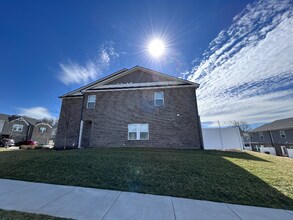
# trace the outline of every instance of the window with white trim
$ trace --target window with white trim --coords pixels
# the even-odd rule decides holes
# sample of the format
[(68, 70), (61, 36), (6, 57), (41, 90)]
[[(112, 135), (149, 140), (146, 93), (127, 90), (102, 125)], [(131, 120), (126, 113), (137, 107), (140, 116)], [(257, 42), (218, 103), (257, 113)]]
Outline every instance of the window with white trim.
[(39, 129), (40, 133), (46, 133), (47, 132), (47, 128), (45, 127), (40, 127)]
[(87, 101), (87, 109), (94, 109), (95, 107), (96, 99), (96, 95), (89, 95)]
[(13, 124), (12, 131), (21, 132), (23, 131), (23, 125), (19, 124)]
[(286, 138), (286, 135), (284, 130), (281, 130), (279, 131), (281, 138)]
[(262, 132), (259, 132), (259, 135), (260, 139), (264, 139), (264, 136)]
[(164, 93), (162, 92), (154, 92), (154, 105), (157, 106), (164, 106)]
[(147, 124), (128, 124), (128, 140), (148, 140), (149, 138), (149, 125)]

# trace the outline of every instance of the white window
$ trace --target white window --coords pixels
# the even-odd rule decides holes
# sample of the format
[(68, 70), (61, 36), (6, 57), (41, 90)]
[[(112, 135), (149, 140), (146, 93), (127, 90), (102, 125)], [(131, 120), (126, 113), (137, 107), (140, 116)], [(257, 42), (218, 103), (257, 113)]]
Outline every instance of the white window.
[(87, 109), (94, 109), (95, 107), (96, 99), (96, 95), (89, 95), (87, 101)]
[(39, 129), (40, 133), (45, 133), (47, 130), (47, 128), (45, 127), (40, 127)]
[(284, 130), (281, 130), (279, 131), (281, 138), (286, 138), (286, 135)]
[(23, 125), (19, 124), (13, 124), (12, 131), (22, 132), (23, 130)]
[(264, 139), (263, 133), (261, 132), (259, 132), (259, 135), (260, 139)]
[(149, 128), (148, 124), (128, 124), (128, 140), (148, 140), (149, 138)]
[(155, 92), (154, 95), (154, 105), (157, 106), (164, 106), (164, 93), (162, 92)]

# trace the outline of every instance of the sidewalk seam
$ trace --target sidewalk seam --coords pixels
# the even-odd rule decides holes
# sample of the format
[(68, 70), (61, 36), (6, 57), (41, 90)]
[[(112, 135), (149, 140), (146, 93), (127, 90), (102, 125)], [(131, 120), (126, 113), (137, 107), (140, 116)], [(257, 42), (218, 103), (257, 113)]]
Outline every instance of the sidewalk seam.
[(111, 209), (114, 205), (120, 196), (122, 192), (120, 191), (117, 197), (113, 203), (107, 211), (103, 216), (101, 219), (102, 220), (103, 220)]
[(171, 202), (173, 210), (173, 212), (175, 220), (177, 219), (176, 216), (176, 214), (173, 202), (173, 198), (171, 196), (170, 199), (171, 197)]
[(63, 197), (69, 193), (76, 189), (77, 188), (74, 188), (70, 190), (61, 195), (55, 199), (47, 203), (38, 209), (39, 210), (40, 210), (50, 204)]
[(228, 204), (224, 203), (226, 207), (232, 211), (238, 218), (239, 216), (239, 219), (244, 220), (231, 208), (230, 208)]

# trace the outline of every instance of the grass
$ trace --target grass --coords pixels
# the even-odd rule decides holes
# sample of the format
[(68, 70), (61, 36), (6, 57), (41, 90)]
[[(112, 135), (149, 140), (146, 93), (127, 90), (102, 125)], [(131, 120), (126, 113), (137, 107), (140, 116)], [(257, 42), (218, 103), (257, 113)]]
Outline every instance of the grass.
[(87, 149), (62, 151), (48, 150), (14, 151), (0, 151), (0, 178), (4, 178), (40, 182), (108, 189), (155, 194), (231, 203), (289, 209), (293, 210), (293, 159), (284, 158), (251, 152), (247, 153), (188, 150), (125, 148), (102, 148), (98, 149)]
[(37, 214), (28, 213), (16, 211), (12, 211), (2, 210), (0, 208), (0, 219), (3, 220), (63, 220), (63, 219), (65, 220), (65, 218), (52, 217), (52, 216)]

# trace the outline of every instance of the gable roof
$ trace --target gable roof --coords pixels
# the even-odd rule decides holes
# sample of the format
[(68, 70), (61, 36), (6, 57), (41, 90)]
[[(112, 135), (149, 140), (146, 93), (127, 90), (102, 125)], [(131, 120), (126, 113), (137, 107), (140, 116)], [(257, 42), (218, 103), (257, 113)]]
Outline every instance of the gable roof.
[[(145, 87), (149, 84), (146, 83), (130, 83), (126, 85), (112, 84), (110, 87), (109, 83), (120, 78), (136, 71), (142, 71), (147, 73), (156, 75), (168, 79), (169, 83), (165, 82), (161, 82), (165, 85), (179, 85), (177, 84), (184, 85), (191, 85), (197, 88), (199, 84), (186, 80), (175, 77), (156, 71), (146, 68), (138, 66), (136, 66), (130, 69), (121, 69), (121, 70), (93, 82), (63, 95), (58, 98), (73, 97), (77, 97), (82, 96), (82, 92), (93, 90), (97, 90), (98, 87), (100, 90), (108, 88), (120, 88), (120, 89), (125, 87), (128, 88), (138, 88), (138, 84), (139, 84), (140, 87)], [(156, 85), (156, 83), (153, 83), (153, 85)], [(160, 84), (159, 81), (157, 84)]]
[(34, 125), (40, 121), (40, 120), (34, 118), (26, 117), (28, 116), (12, 115), (4, 114), (0, 114), (0, 120), (4, 120), (8, 122), (12, 122), (12, 121), (21, 119), (22, 118), (26, 124), (29, 124)]
[(252, 130), (251, 132), (259, 132), (263, 131), (278, 130), (293, 129), (293, 117), (290, 118), (282, 119), (274, 121), (270, 123), (265, 124), (259, 127)]

